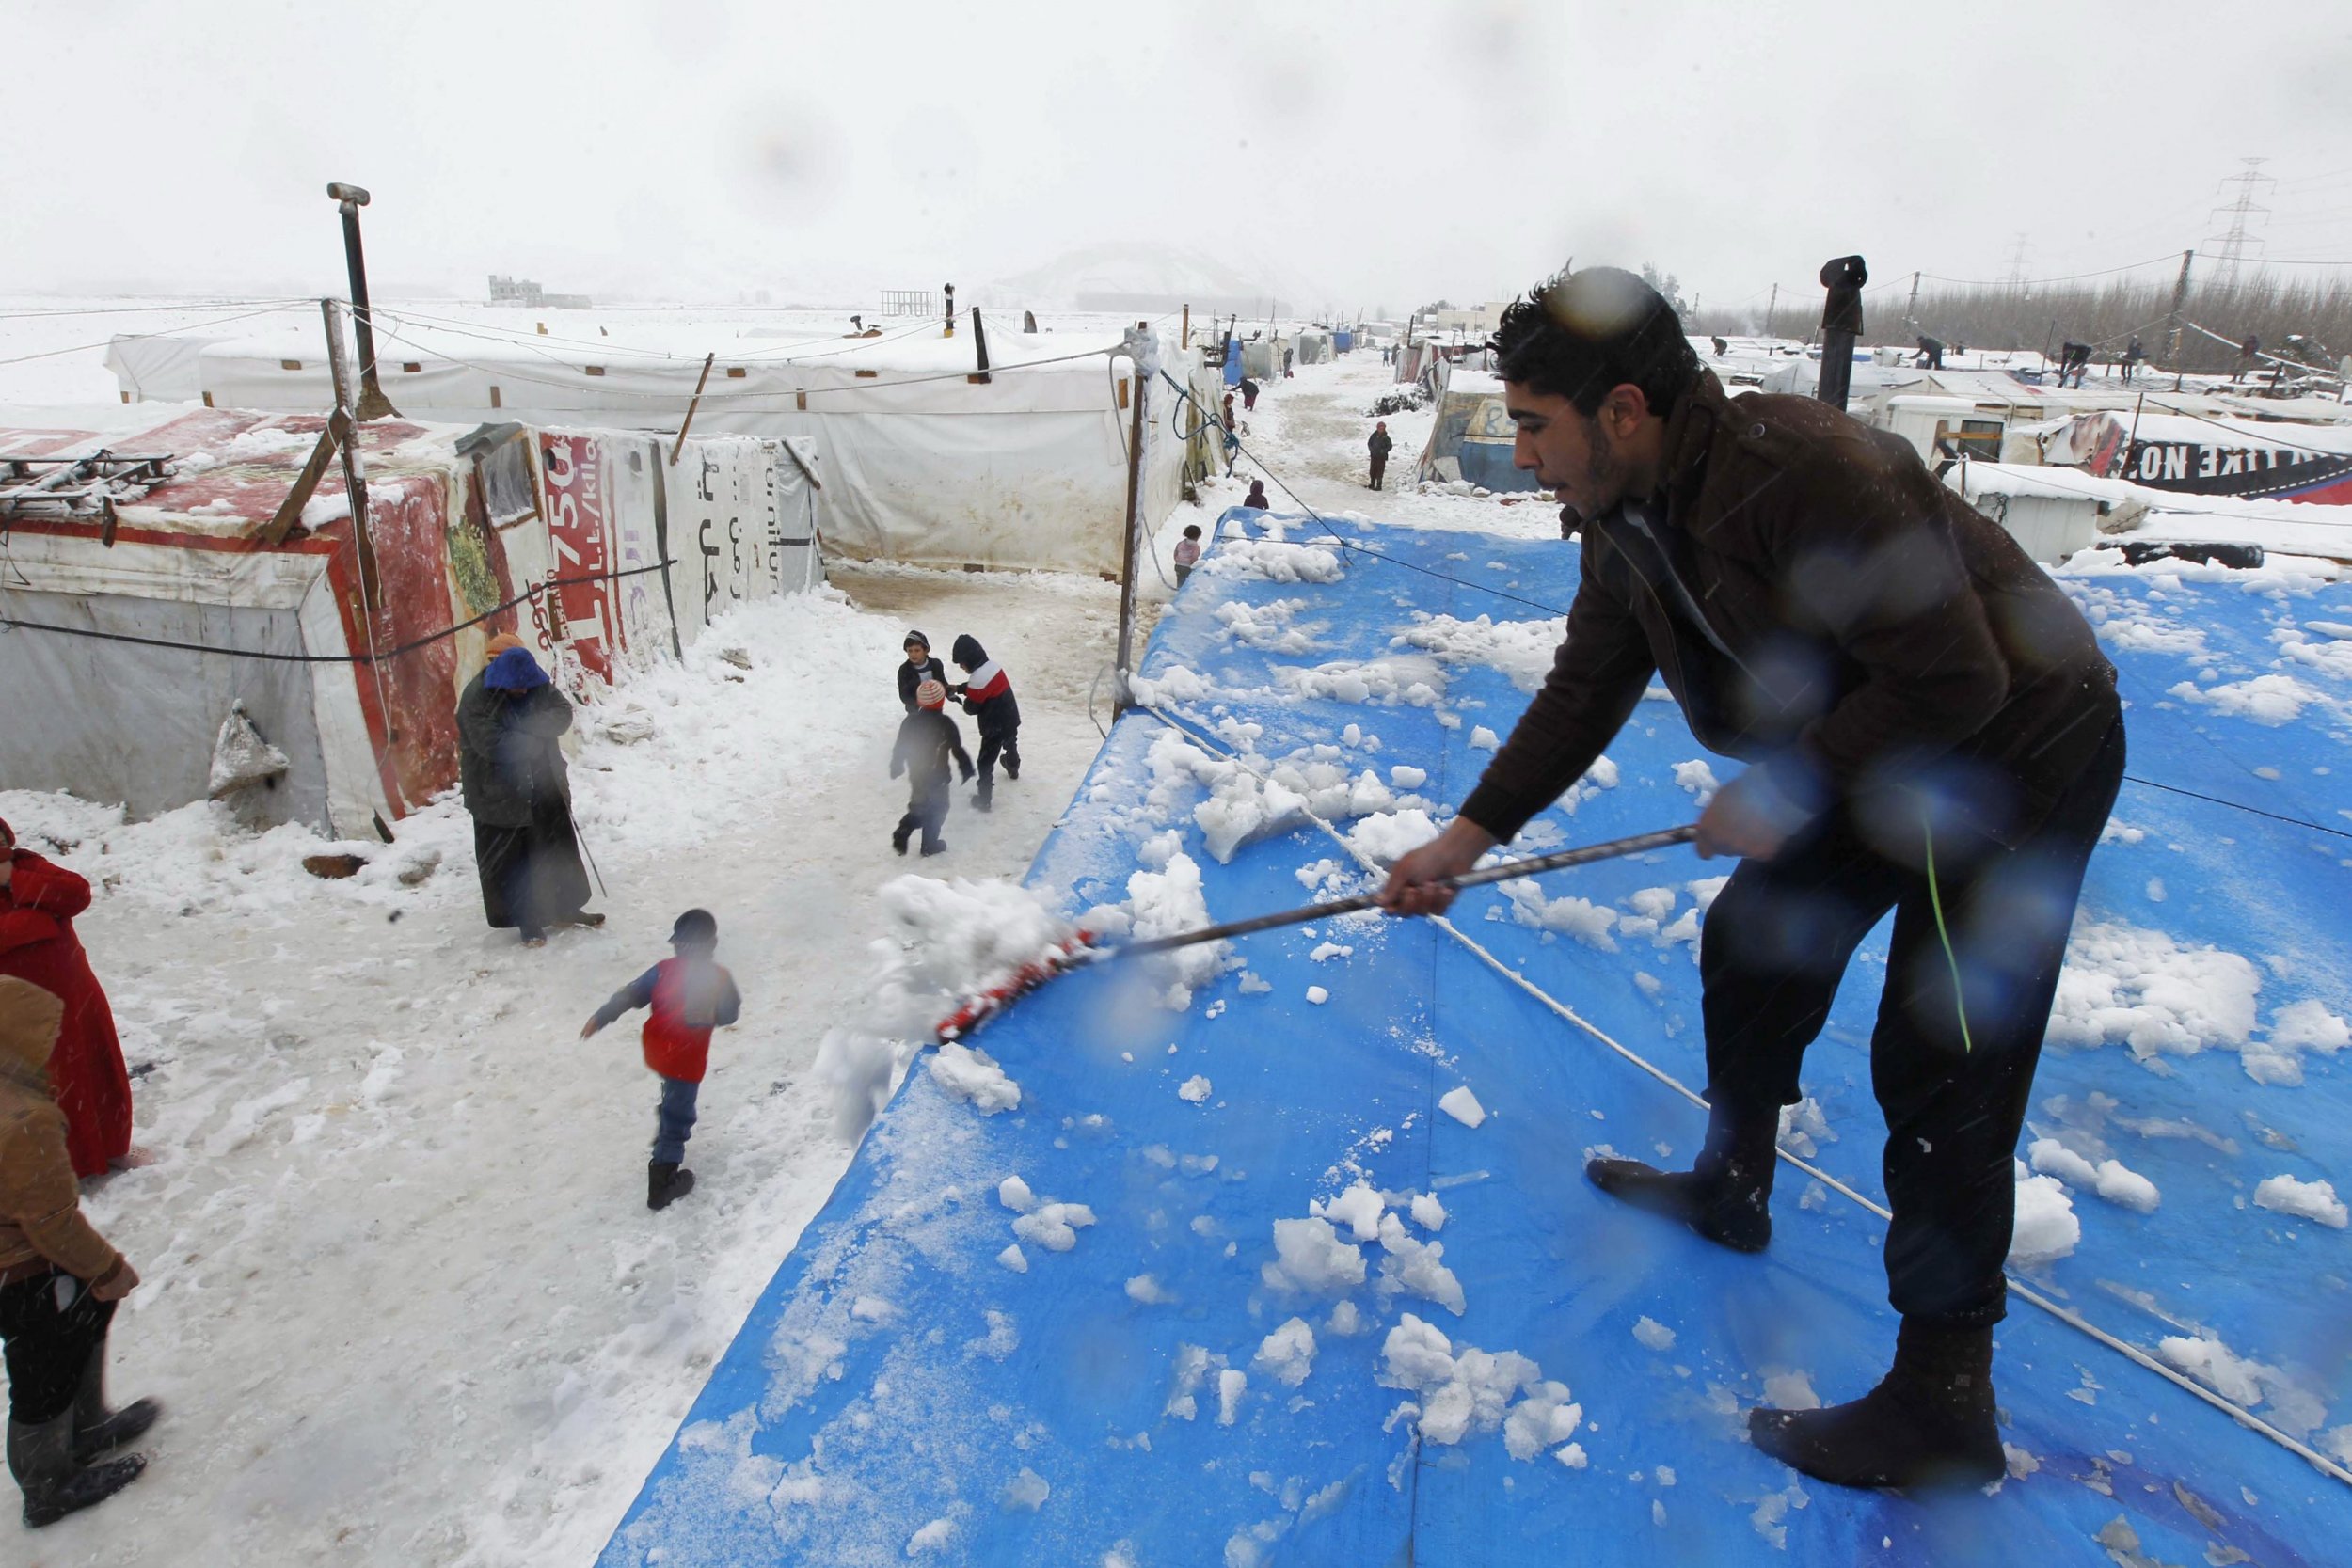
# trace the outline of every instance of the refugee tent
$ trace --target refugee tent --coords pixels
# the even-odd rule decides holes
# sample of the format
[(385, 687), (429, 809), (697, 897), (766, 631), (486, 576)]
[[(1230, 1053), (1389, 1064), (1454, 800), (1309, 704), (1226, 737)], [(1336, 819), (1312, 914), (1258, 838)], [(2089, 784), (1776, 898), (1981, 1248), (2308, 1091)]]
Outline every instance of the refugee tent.
[(1329, 362), (1333, 356), (1331, 338), (1329, 334), (1319, 328), (1300, 329), (1296, 337), (1296, 363), (1301, 365)]
[(1500, 378), (1487, 372), (1453, 369), (1438, 403), (1437, 415), (1416, 472), (1422, 480), (1441, 483), (1462, 482), (1495, 491), (1529, 491), (1542, 488), (1534, 473), (1514, 467), (1515, 428), (1509, 417)]
[[(1744, 1439), (1743, 1408), (1855, 1398), (1883, 1371), (1897, 1325), (1883, 1300), (1881, 1140), (1868, 1059), (1885, 932), (1867, 941), (1788, 1115), (1771, 1250), (1740, 1258), (1598, 1195), (1580, 1170), (1598, 1151), (1686, 1164), (1704, 1126), (1697, 945), (1725, 866), (1677, 848), (1465, 894), (1445, 924), (1359, 914), (1256, 934), (1167, 965), (1094, 964), (1044, 985), (968, 1041), (920, 1056), (724, 1354), (603, 1553), (605, 1568), (743, 1562), (1648, 1564), (2326, 1563), (2352, 1527), (2352, 1394), (2341, 1347), (2352, 1249), (2337, 1188), (2352, 1177), (2351, 959), (2329, 784), (2352, 760), (2340, 724), (2287, 724), (2249, 695), (2292, 683), (2332, 715), (2352, 700), (2338, 628), (2352, 624), (2352, 585), (2307, 568), (2236, 574), (2171, 562), (2067, 578), (2122, 667), (2135, 752), (2131, 782), (2094, 861), (2030, 1114), (1996, 1377), (2010, 1479), (1957, 1497), (1839, 1491), (1779, 1466)], [(1234, 513), (1152, 642), (1126, 711), (1027, 879), (1037, 900), (1102, 932), (1152, 935), (1359, 892), (1463, 797), (1549, 664), (1574, 583), (1574, 550), (1558, 543), (1345, 525), (1346, 544), (1280, 515)], [(1528, 850), (1602, 841), (1690, 819), (1717, 778), (1672, 702), (1645, 702), (1598, 764), (1521, 837)], [(1002, 974), (1044, 935), (1036, 908), (977, 887), (908, 879), (887, 895), (917, 958), (953, 947)]]
[(2155, 488), (2190, 494), (2282, 498), (2321, 504), (2352, 505), (2352, 427), (2227, 419), (2174, 411), (2179, 405), (2169, 398), (2137, 412), (2080, 412), (2043, 444), (2045, 462), (2072, 464), (2098, 476), (2122, 478)]
[(1243, 367), (1244, 374), (1262, 383), (1279, 378), (1282, 371), (1279, 341), (1271, 337), (1250, 339), (1243, 344)]
[[(0, 515), (9, 569), (0, 576), (0, 688), (10, 693), (10, 722), (0, 726), (0, 774), (14, 787), (65, 790), (150, 815), (213, 794), (215, 743), (235, 706), (286, 761), (281, 775), (241, 784), (234, 805), (255, 823), (305, 822), (348, 838), (415, 810), (457, 781), (456, 698), (493, 634), (514, 630), (541, 651), (570, 693), (583, 699), (626, 677), (629, 664), (674, 654), (729, 605), (806, 588), (823, 578), (813, 529), (813, 455), (779, 442), (729, 435), (688, 439), (674, 468), (668, 443), (648, 435), (500, 424), (472, 429), (389, 419), (358, 427), (367, 483), (364, 531), (357, 527), (338, 464), (280, 533), (274, 520), (326, 420), (203, 409), (128, 436), (63, 430), (0, 432)], [(26, 493), (29, 485), (101, 451), (162, 460), (107, 499), (69, 506)]]
[[(828, 476), (817, 499), (818, 529), (829, 546), (850, 556), (922, 564), (1117, 572), (1127, 492), (1126, 448), (1135, 372), (1119, 334), (986, 332), (986, 370), (970, 322), (951, 339), (933, 323), (890, 334), (756, 343), (731, 335), (721, 346), (698, 398), (707, 347), (687, 325), (644, 325), (610, 340), (562, 340), (416, 319), (379, 307), (374, 319), (381, 385), (404, 417), (466, 423), (498, 420), (675, 434), (691, 416), (693, 433), (798, 440)], [(199, 356), (199, 393), (213, 407), (316, 413), (333, 405), (324, 348), (316, 333), (288, 332), (206, 341)], [(1182, 491), (1183, 444), (1169, 439), (1168, 399), (1152, 399), (1148, 525), (1163, 521)], [(185, 351), (171, 339), (119, 339), (109, 356), (128, 395), (159, 359)], [(1160, 360), (1173, 370), (1192, 357), (1170, 340), (1161, 343)]]
[(1342, 355), (1351, 352), (1354, 346), (1355, 337), (1353, 332), (1343, 327), (1333, 332), (1332, 336), (1334, 352)]

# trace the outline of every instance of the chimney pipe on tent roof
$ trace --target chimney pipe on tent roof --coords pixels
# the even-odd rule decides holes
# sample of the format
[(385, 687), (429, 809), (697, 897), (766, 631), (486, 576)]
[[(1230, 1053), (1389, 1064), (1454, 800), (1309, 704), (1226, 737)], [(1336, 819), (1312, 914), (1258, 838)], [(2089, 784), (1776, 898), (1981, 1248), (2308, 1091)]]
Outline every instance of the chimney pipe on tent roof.
[(360, 388), (356, 418), (363, 421), (397, 413), (380, 388), (372, 327), (358, 210), (371, 201), (370, 194), (364, 187), (331, 182), (326, 188), (327, 196), (339, 204), (346, 254), (355, 335), (359, 361)]

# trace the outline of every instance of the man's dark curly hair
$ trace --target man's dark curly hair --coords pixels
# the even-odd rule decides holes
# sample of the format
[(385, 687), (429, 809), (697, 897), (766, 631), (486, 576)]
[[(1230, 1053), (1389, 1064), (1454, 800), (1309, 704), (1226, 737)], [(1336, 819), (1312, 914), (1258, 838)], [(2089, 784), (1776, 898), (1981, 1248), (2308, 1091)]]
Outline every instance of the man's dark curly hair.
[(1505, 309), (1493, 341), (1502, 377), (1569, 401), (1579, 414), (1591, 417), (1613, 387), (1629, 383), (1643, 390), (1651, 411), (1663, 418), (1698, 379), (1701, 367), (1674, 309), (1652, 287), (1633, 274), (1613, 267), (1594, 267), (1553, 277)]

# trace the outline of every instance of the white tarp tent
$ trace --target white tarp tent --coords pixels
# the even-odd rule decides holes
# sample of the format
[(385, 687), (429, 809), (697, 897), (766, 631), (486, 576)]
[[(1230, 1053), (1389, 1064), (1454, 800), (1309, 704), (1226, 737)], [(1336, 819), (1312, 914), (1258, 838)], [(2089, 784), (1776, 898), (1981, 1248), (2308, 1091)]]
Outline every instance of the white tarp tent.
[[(536, 424), (677, 432), (692, 405), (692, 433), (800, 439), (826, 477), (815, 507), (824, 541), (850, 555), (920, 563), (1115, 572), (1120, 565), (1133, 364), (1110, 334), (988, 331), (985, 380), (969, 322), (951, 339), (934, 323), (891, 334), (761, 343), (727, 341), (696, 404), (705, 351), (648, 327), (627, 341), (523, 337), (421, 322), (378, 309), (375, 329), (381, 386), (404, 417), (467, 422), (517, 419)], [(315, 413), (332, 405), (324, 345), (313, 332), (205, 342), (197, 360), (201, 396), (215, 407)], [(1162, 383), (1150, 401), (1148, 528), (1174, 507), (1185, 477), (1173, 394)], [(127, 394), (190, 340), (120, 339), (110, 356)], [(1160, 358), (1182, 381), (1191, 356), (1165, 341)]]

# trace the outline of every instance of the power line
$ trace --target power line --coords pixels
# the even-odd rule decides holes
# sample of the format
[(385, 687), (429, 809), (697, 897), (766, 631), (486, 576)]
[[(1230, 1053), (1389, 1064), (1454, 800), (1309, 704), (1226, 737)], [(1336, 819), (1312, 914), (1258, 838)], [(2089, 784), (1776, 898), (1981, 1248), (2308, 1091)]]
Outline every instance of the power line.
[(2217, 239), (2219, 269), (2216, 281), (2225, 288), (2235, 283), (2240, 262), (2249, 246), (2259, 255), (2264, 242), (2249, 233), (2249, 220), (2257, 214), (2268, 216), (2271, 209), (2256, 204), (2254, 198), (2261, 185), (2276, 185), (2276, 181), (2259, 174), (2260, 166), (2268, 160), (2261, 157), (2242, 157), (2243, 171), (2223, 181), (2223, 186), (2237, 185), (2238, 197), (2225, 207), (2214, 209), (2216, 216), (2226, 212), (2231, 219), (2228, 230)]

